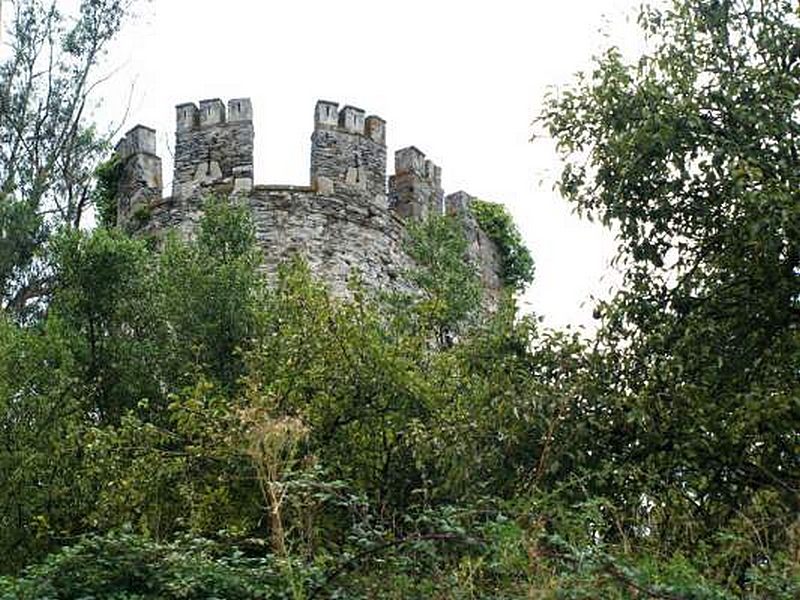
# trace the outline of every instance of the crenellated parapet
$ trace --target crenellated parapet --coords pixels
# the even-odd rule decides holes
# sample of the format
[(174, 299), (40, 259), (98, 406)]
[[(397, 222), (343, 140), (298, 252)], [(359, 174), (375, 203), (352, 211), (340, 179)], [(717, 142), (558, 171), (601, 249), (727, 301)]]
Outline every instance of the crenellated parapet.
[(162, 195), (162, 161), (156, 154), (156, 130), (138, 124), (126, 134), (115, 147), (121, 170), (117, 221), (122, 225), (127, 224), (133, 215), (147, 207), (151, 202), (160, 200)]
[(471, 214), (471, 210), (470, 205), (474, 198), (473, 196), (463, 191), (460, 191), (447, 195), (444, 200), (444, 214), (453, 216), (454, 215), (460, 215)]
[(386, 121), (355, 107), (322, 100), (315, 105), (311, 153), (311, 186), (253, 185), (253, 109), (249, 99), (210, 99), (176, 106), (174, 173), (171, 198), (162, 198), (161, 160), (156, 154), (156, 131), (143, 126), (134, 127), (116, 146), (121, 166), (118, 213), (118, 224), (139, 235), (158, 235), (176, 229), (188, 237), (192, 236), (202, 215), (204, 200), (211, 194), (234, 195), (252, 214), (257, 240), (263, 251), (265, 273), (276, 272), (278, 264), (295, 253), (303, 254), (316, 274), (326, 280), (337, 293), (346, 293), (348, 278), (357, 269), (369, 287), (413, 292), (406, 275), (414, 263), (405, 250), (409, 224), (442, 214), (459, 215), (469, 246), (467, 258), (479, 267), (485, 288), (492, 296), (502, 289), (498, 249), (478, 225), (470, 209), (471, 196), (461, 191), (444, 198), (441, 169), (413, 145), (395, 152), (393, 175), (386, 181)]
[(130, 157), (137, 154), (143, 154), (156, 155), (156, 131), (152, 128), (141, 125), (137, 125), (126, 133), (124, 137), (119, 141), (116, 147), (116, 153), (121, 160), (125, 160)]
[(345, 106), (340, 109), (338, 103), (321, 100), (316, 103), (314, 114), (314, 131), (312, 135), (311, 162), (311, 187), (321, 195), (332, 195), (338, 193), (349, 195), (364, 195), (380, 206), (386, 204), (386, 125), (384, 120), (374, 115), (367, 116), (364, 110), (351, 106)]
[(441, 169), (425, 156), (418, 148), (412, 146), (396, 151), (395, 156), (395, 174), (389, 178), (389, 191), (390, 205), (402, 217), (417, 220), (424, 220), (430, 215), (441, 215), (443, 211), (443, 192), (441, 184)]
[(203, 190), (230, 193), (247, 193), (253, 188), (253, 152), (254, 136), (251, 101), (247, 98), (231, 99), (226, 105), (219, 99), (201, 100), (198, 105), (189, 102), (176, 106), (176, 125), (175, 158), (173, 181), (173, 198), (188, 198)]

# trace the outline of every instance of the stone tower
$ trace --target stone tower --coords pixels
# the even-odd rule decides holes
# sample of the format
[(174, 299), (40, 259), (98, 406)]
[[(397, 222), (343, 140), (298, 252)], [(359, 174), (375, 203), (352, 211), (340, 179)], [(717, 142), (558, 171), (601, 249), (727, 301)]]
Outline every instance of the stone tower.
[(124, 168), (120, 180), (118, 217), (120, 225), (132, 234), (158, 239), (171, 230), (188, 239), (194, 236), (209, 196), (231, 197), (249, 211), (262, 255), (261, 269), (268, 278), (276, 277), (281, 264), (301, 254), (314, 274), (327, 283), (336, 295), (348, 295), (354, 273), (370, 289), (414, 293), (416, 284), (407, 276), (415, 266), (407, 250), (410, 223), (445, 212), (461, 215), (469, 248), (465, 258), (479, 266), (488, 298), (495, 298), (502, 288), (500, 254), (495, 244), (480, 228), (469, 208), (471, 200), (463, 191), (443, 199), (440, 168), (413, 145), (395, 153), (395, 172), (386, 189), (386, 123), (378, 116), (366, 116), (362, 109), (321, 100), (315, 106), (310, 168), (311, 185), (253, 185), (253, 111), (249, 99), (233, 99), (226, 104), (216, 99), (176, 106), (175, 168), (171, 197), (161, 198), (161, 161), (155, 154), (155, 131), (140, 125), (131, 130), (116, 148)]
[(373, 115), (366, 117), (363, 110), (350, 106), (338, 109), (338, 103), (320, 100), (315, 107), (311, 154), (311, 187), (321, 195), (343, 194), (348, 195), (364, 195), (380, 205), (386, 205), (386, 163), (385, 120)]
[(120, 225), (125, 225), (137, 211), (149, 208), (150, 203), (160, 201), (162, 193), (162, 161), (156, 154), (156, 131), (148, 127), (138, 125), (129, 131), (116, 147), (116, 153), (121, 166), (120, 187), (117, 220)]
[(389, 194), (390, 204), (401, 217), (417, 220), (424, 220), (430, 215), (443, 215), (443, 191), (441, 185), (441, 168), (437, 166), (430, 160), (426, 159), (425, 154), (415, 147), (411, 146), (397, 151), (395, 155), (395, 174), (389, 178)]
[(189, 198), (200, 188), (224, 193), (239, 192), (247, 193), (253, 188), (253, 151), (254, 135), (252, 119), (252, 106), (249, 98), (229, 100), (227, 107), (220, 99), (204, 100), (199, 103), (199, 108), (193, 102), (176, 106), (175, 164), (173, 182), (173, 198)]

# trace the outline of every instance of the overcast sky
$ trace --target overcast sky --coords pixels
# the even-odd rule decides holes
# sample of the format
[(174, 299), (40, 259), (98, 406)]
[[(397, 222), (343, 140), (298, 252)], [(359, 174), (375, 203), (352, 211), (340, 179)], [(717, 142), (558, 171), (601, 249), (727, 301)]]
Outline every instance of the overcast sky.
[(252, 97), (254, 107), (256, 183), (307, 184), (313, 109), (317, 98), (355, 105), (386, 119), (390, 166), (395, 149), (414, 144), (442, 168), (446, 194), (462, 189), (481, 198), (504, 203), (512, 213), (536, 261), (536, 280), (523, 300), (551, 326), (591, 324), (590, 293), (605, 295), (614, 278), (605, 275), (613, 247), (612, 235), (595, 225), (580, 221), (551, 188), (560, 167), (549, 140), (530, 142), (533, 121), (549, 86), (567, 83), (575, 71), (589, 66), (589, 57), (612, 42), (634, 53), (639, 44), (634, 11), (640, 0), (591, 0), (460, 2), (408, 0), (402, 2), (293, 0), (282, 2), (247, 0), (151, 0), (112, 51), (110, 64), (121, 67), (102, 94), (108, 98), (98, 117), (120, 119), (128, 91), (134, 86), (126, 128), (142, 122), (159, 130), (159, 152), (165, 160), (165, 189), (169, 189), (175, 104), (207, 98)]

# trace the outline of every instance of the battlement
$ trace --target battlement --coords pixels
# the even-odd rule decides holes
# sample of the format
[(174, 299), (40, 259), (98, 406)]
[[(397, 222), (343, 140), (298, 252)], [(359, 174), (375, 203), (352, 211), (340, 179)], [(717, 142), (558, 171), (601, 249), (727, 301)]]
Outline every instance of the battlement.
[(173, 181), (173, 196), (179, 198), (191, 197), (198, 189), (212, 187), (214, 191), (227, 192), (249, 191), (253, 184), (253, 142), (252, 105), (249, 98), (230, 99), (226, 105), (221, 99), (201, 100), (198, 106), (193, 103), (179, 104), (176, 108), (176, 126), (175, 165)]
[(380, 117), (375, 115), (365, 116), (366, 112), (362, 109), (353, 106), (347, 105), (340, 109), (338, 103), (320, 99), (315, 106), (314, 120), (315, 130), (320, 129), (337, 130), (356, 135), (362, 135), (379, 144), (385, 144), (386, 138), (386, 121)]
[(445, 197), (444, 204), (445, 214), (450, 215), (466, 214), (470, 212), (470, 205), (473, 197), (462, 190), (460, 190)]
[(227, 107), (221, 99), (214, 99), (200, 100), (199, 107), (192, 102), (176, 105), (176, 131), (181, 132), (193, 131), (201, 128), (210, 127), (227, 123), (251, 122), (253, 114), (251, 101), (248, 97), (228, 100)]
[(413, 145), (396, 151), (395, 156), (395, 174), (403, 174), (409, 172), (413, 172), (420, 175), (424, 172), (425, 154)]
[(322, 126), (323, 127), (337, 127), (339, 122), (338, 109), (338, 103), (324, 100), (318, 100), (315, 107), (315, 128)]
[(199, 123), (199, 111), (197, 107), (194, 103), (184, 103), (176, 106), (176, 131), (180, 132), (193, 130), (197, 128)]
[(434, 164), (431, 160), (427, 159), (424, 153), (414, 146), (410, 146), (399, 150), (395, 154), (395, 175), (403, 175), (408, 173), (412, 173), (416, 176), (436, 186), (441, 186), (441, 168)]
[(228, 122), (233, 123), (245, 121), (252, 121), (253, 115), (252, 104), (250, 98), (229, 99), (227, 114)]
[(225, 104), (219, 99), (210, 99), (208, 100), (201, 100), (199, 104), (200, 124), (201, 127), (206, 127), (224, 123), (226, 119), (226, 113)]
[(444, 198), (441, 169), (415, 145), (400, 149), (394, 155), (394, 174), (386, 181), (386, 121), (359, 108), (321, 99), (315, 105), (311, 149), (310, 186), (255, 185), (253, 173), (253, 108), (249, 98), (215, 99), (177, 104), (172, 197), (162, 199), (161, 162), (156, 153), (156, 131), (138, 124), (122, 138), (115, 149), (122, 162), (117, 223), (135, 232), (157, 235), (167, 229), (176, 229), (190, 236), (195, 231), (205, 197), (214, 194), (224, 197), (234, 196), (252, 213), (257, 239), (264, 252), (265, 271), (274, 273), (280, 261), (295, 253), (303, 253), (314, 271), (344, 294), (351, 269), (357, 269), (372, 286), (407, 290), (413, 287), (402, 274), (412, 263), (404, 248), (407, 223), (442, 214), (462, 214), (471, 259), (480, 265), (487, 290), (501, 289), (496, 249), (479, 227), (469, 211), (470, 196), (461, 191)]
[(386, 204), (386, 122), (376, 115), (367, 116), (363, 109), (348, 105), (340, 108), (337, 102), (321, 100), (316, 103), (314, 114), (314, 132), (312, 136), (311, 167), (311, 185), (321, 196), (335, 193), (368, 195), (376, 204)]
[(339, 113), (339, 127), (350, 133), (362, 135), (364, 134), (365, 117), (365, 110), (351, 106), (344, 106)]
[(156, 130), (142, 125), (137, 125), (126, 133), (125, 135), (118, 143), (115, 150), (120, 159), (124, 160), (135, 154), (145, 153), (152, 155), (156, 155)]
[[(311, 189), (323, 197), (340, 194), (365, 196), (378, 205), (392, 206), (400, 216), (421, 219), (430, 214), (441, 214), (444, 210), (440, 168), (415, 146), (399, 149), (395, 155), (395, 174), (389, 178), (389, 194), (387, 198), (386, 159), (386, 121), (375, 115), (366, 116), (364, 109), (327, 100), (320, 100), (315, 104), (311, 156)], [(253, 189), (253, 110), (250, 98), (230, 99), (227, 103), (215, 98), (176, 105), (175, 167), (173, 181), (173, 198), (187, 198), (206, 188), (222, 193), (247, 192)], [(118, 155), (124, 158), (137, 153), (155, 154), (155, 130), (139, 125), (131, 130), (117, 146)]]
[(124, 226), (130, 219), (140, 208), (160, 199), (162, 194), (162, 169), (161, 160), (156, 154), (156, 130), (142, 125), (137, 125), (129, 131), (116, 146), (116, 153), (121, 162), (122, 174), (120, 178), (120, 199), (117, 209), (117, 221)]
[(374, 115), (366, 117), (366, 135), (373, 141), (379, 144), (385, 145), (386, 135), (386, 122), (381, 118)]
[(443, 214), (443, 191), (441, 185), (441, 169), (425, 156), (424, 152), (413, 146), (398, 150), (395, 154), (395, 174), (389, 178), (389, 189), (390, 203), (401, 216), (418, 220), (423, 220), (432, 214)]

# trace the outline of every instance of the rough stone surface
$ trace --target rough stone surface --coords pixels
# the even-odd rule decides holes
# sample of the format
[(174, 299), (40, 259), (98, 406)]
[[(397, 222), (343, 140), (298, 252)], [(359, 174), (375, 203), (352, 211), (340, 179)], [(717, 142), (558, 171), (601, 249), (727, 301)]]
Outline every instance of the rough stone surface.
[(398, 151), (395, 155), (395, 174), (389, 178), (389, 200), (392, 207), (399, 215), (419, 221), (424, 220), (431, 214), (442, 214), (443, 191), (441, 185), (441, 169), (425, 157), (424, 153), (412, 146)]
[(365, 118), (363, 109), (347, 106), (339, 110), (336, 103), (319, 101), (315, 109), (315, 126), (311, 141), (311, 186), (325, 194), (336, 194), (368, 196), (377, 204), (386, 204), (386, 164), (385, 123), (378, 117), (372, 116)]
[(474, 197), (461, 190), (444, 198), (446, 215), (463, 215), (464, 232), (468, 243), (468, 256), (471, 261), (478, 266), (482, 282), (485, 289), (495, 291), (502, 289), (503, 285), (501, 277), (502, 269), (501, 257), (496, 245), (480, 227), (470, 209), (470, 205)]
[(259, 245), (264, 251), (263, 269), (272, 276), (280, 263), (297, 254), (304, 256), (314, 273), (327, 282), (334, 293), (345, 294), (349, 279), (357, 272), (368, 288), (377, 290), (414, 291), (403, 275), (414, 265), (404, 250), (409, 220), (422, 220), (433, 214), (462, 214), (469, 247), (467, 258), (477, 265), (490, 302), (502, 290), (500, 254), (494, 244), (480, 228), (469, 210), (470, 196), (462, 191), (444, 198), (441, 183), (441, 170), (414, 146), (400, 150), (395, 154), (395, 174), (389, 179), (389, 196), (386, 189), (386, 124), (380, 117), (368, 116), (360, 109), (320, 100), (315, 107), (311, 152), (311, 186), (281, 186), (253, 185), (253, 142), (252, 109), (249, 99), (235, 99), (226, 106), (219, 99), (179, 105), (176, 109), (175, 171), (172, 197), (161, 199), (161, 162), (155, 154), (155, 131), (141, 126), (134, 128), (116, 148), (125, 166), (120, 187), (118, 222), (139, 235), (160, 236), (173, 229), (190, 238), (202, 214), (202, 203), (211, 191), (231, 195), (250, 208)]
[(264, 265), (267, 272), (275, 272), (280, 263), (297, 254), (306, 258), (313, 273), (328, 281), (334, 293), (343, 294), (350, 276), (356, 272), (368, 286), (398, 291), (408, 289), (402, 274), (413, 265), (402, 249), (406, 226), (397, 216), (384, 208), (378, 207), (365, 196), (341, 197), (316, 195), (312, 191), (294, 188), (278, 189), (258, 186), (248, 199), (256, 227), (256, 234), (259, 245), (271, 251), (265, 253)]
[(118, 222), (124, 225), (133, 215), (146, 214), (151, 203), (160, 201), (162, 194), (162, 167), (161, 160), (156, 154), (156, 131), (140, 125), (129, 131), (117, 145), (116, 150), (122, 170), (118, 209)]
[(237, 190), (247, 191), (252, 187), (254, 134), (252, 122), (252, 110), (248, 99), (230, 100), (228, 112), (221, 100), (201, 100), (199, 109), (193, 104), (182, 104), (177, 107), (177, 120), (175, 150), (175, 161), (172, 196), (176, 198), (187, 198), (198, 193), (213, 191), (225, 193)]

